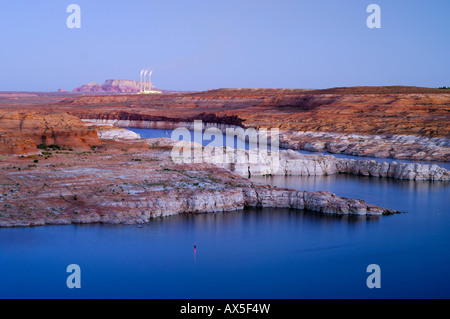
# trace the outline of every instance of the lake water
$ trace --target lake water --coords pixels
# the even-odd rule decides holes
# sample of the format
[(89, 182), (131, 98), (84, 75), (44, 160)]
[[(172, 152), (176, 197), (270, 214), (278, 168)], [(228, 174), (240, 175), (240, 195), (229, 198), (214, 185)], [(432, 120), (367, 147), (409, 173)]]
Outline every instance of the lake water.
[[(374, 217), (330, 216), (290, 209), (253, 209), (224, 213), (175, 216), (154, 220), (140, 228), (134, 225), (77, 225), (28, 228), (0, 229), (0, 298), (304, 298), (450, 298), (450, 292), (450, 247), (449, 182), (417, 182), (347, 175), (303, 177), (252, 177), (252, 180), (268, 184), (305, 190), (327, 190), (342, 196), (363, 199), (371, 203), (408, 212), (389, 216)], [(77, 263), (81, 268), (81, 289), (70, 290), (66, 286), (66, 266)], [(381, 289), (369, 289), (366, 285), (366, 266), (377, 263), (381, 269)], [(156, 133), (165, 135), (164, 130)]]

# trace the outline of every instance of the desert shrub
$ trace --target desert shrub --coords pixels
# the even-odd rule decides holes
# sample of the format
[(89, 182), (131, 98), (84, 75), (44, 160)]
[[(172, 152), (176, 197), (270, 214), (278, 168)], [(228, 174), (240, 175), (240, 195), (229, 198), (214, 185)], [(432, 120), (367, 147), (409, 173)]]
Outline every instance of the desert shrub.
[(39, 149), (47, 150), (48, 148), (48, 146), (44, 143), (39, 145), (36, 147)]

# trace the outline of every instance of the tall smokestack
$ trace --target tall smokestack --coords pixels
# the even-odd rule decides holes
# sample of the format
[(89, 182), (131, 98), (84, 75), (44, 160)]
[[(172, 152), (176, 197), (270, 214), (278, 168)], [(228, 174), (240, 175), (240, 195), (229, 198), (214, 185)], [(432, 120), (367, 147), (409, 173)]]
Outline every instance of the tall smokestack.
[(143, 90), (146, 91), (146, 77), (148, 73), (148, 70), (146, 69), (145, 68), (144, 75)]
[(140, 76), (139, 91), (141, 94), (143, 90), (142, 88), (143, 84), (142, 86), (142, 81), (144, 70), (145, 69), (141, 69)]
[(149, 78), (148, 82), (149, 88), (149, 92), (152, 88), (151, 76), (153, 71), (152, 69), (149, 73)]

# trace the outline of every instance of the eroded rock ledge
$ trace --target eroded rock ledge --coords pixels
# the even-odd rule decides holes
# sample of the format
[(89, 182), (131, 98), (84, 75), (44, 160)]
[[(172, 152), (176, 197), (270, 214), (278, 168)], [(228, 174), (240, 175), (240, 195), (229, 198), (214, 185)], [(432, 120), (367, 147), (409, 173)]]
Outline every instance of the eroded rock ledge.
[(446, 162), (450, 160), (450, 140), (447, 138), (431, 137), (408, 135), (377, 135), (349, 134), (318, 132), (285, 132), (281, 135), (280, 142), (280, 146), (285, 148), (297, 150), (304, 150), (318, 152), (327, 152), (337, 154), (343, 154), (359, 156), (365, 156), (381, 158), (408, 159), (421, 161), (439, 161)]
[(94, 150), (82, 152), (68, 151), (48, 151), (46, 157), (5, 157), (0, 160), (0, 227), (9, 227), (85, 223), (133, 224), (145, 223), (154, 218), (184, 213), (222, 212), (241, 209), (245, 207), (283, 207), (308, 210), (328, 214), (380, 215), (397, 213), (397, 211), (366, 203), (362, 200), (342, 198), (328, 192), (311, 192), (280, 188), (254, 183), (229, 171), (207, 163), (195, 164), (175, 164), (170, 157), (171, 148), (157, 140), (150, 143), (142, 141), (131, 140), (118, 142), (114, 141), (105, 141)]
[[(214, 192), (209, 192), (205, 190), (201, 192), (169, 192), (162, 196), (154, 197), (152, 193), (145, 193), (118, 204), (116, 202), (103, 200), (98, 203), (99, 208), (91, 208), (84, 212), (63, 211), (58, 213), (58, 216), (38, 216), (27, 218), (0, 218), (0, 227), (19, 227), (53, 225), (94, 223), (119, 224), (140, 224), (149, 222), (153, 218), (186, 213), (211, 213), (238, 210), (248, 207), (269, 207), (303, 209), (326, 214), (349, 215), (361, 215), (374, 216), (393, 214), (401, 212), (369, 204), (362, 200), (343, 198), (327, 191), (317, 192), (298, 191), (290, 189), (280, 189), (259, 185), (251, 187), (241, 187)], [(76, 209), (84, 210), (84, 206)]]
[(404, 163), (390, 162), (379, 162), (372, 160), (359, 160), (339, 158), (329, 155), (309, 155), (301, 154), (290, 150), (280, 152), (280, 162), (276, 165), (268, 158), (260, 164), (255, 165), (237, 164), (229, 168), (235, 171), (241, 175), (249, 177), (252, 175), (283, 175), (287, 176), (292, 175), (302, 176), (321, 175), (332, 175), (341, 173), (367, 176), (392, 178), (406, 180), (417, 180), (450, 181), (450, 171), (435, 164)]
[[(450, 140), (445, 137), (431, 137), (411, 135), (396, 135), (392, 134), (378, 135), (337, 133), (327, 132), (295, 131), (282, 131), (280, 133), (280, 147), (288, 149), (299, 150), (303, 150), (315, 152), (326, 152), (334, 154), (342, 154), (365, 157), (404, 159), (420, 161), (435, 161), (446, 162), (450, 161)], [(181, 127), (185, 127), (189, 129), (193, 129), (194, 118), (190, 121), (182, 121), (171, 119), (162, 119), (146, 117), (130, 116), (127, 119), (121, 112), (121, 116), (113, 114), (107, 118), (85, 119), (84, 121), (101, 124), (106, 124), (120, 127), (137, 128), (174, 129)], [(203, 122), (205, 128), (213, 126), (218, 127), (223, 130), (229, 127), (239, 127), (232, 122), (224, 122), (217, 118), (204, 118), (198, 117), (204, 121), (210, 120), (212, 122)], [(242, 139), (246, 136), (240, 136)]]
[[(249, 177), (253, 175), (282, 175), (286, 176), (293, 175), (302, 176), (344, 174), (351, 174), (378, 177), (383, 177), (408, 180), (450, 181), (450, 171), (435, 164), (385, 162), (379, 162), (372, 160), (358, 160), (342, 158), (337, 158), (331, 155), (313, 155), (303, 154), (290, 150), (283, 150), (275, 152), (263, 152), (256, 150), (236, 150), (227, 148), (200, 147), (203, 161), (235, 172), (244, 177)], [(188, 162), (192, 160), (192, 154), (181, 149), (173, 155), (176, 160), (182, 162)], [(178, 142), (168, 139), (161, 139), (161, 143), (172, 147)], [(188, 149), (194, 150), (196, 143), (189, 143), (179, 142), (178, 145), (183, 145)]]
[(114, 126), (111, 124), (104, 124), (92, 122), (83, 119), (84, 124), (89, 127), (93, 127), (97, 132), (98, 138), (104, 140), (119, 140), (123, 139), (127, 140), (140, 139), (140, 135), (130, 130)]

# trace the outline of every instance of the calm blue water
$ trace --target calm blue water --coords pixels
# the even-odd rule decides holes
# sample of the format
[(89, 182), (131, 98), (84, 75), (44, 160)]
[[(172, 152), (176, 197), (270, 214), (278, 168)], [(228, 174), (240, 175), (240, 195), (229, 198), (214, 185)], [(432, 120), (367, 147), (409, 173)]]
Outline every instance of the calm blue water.
[[(288, 209), (254, 209), (225, 213), (174, 216), (153, 221), (142, 227), (118, 225), (80, 225), (6, 229), (0, 229), (0, 298), (26, 298), (30, 297), (51, 298), (450, 298), (450, 245), (449, 183), (435, 182), (415, 182), (355, 176), (335, 175), (324, 177), (252, 177), (253, 180), (268, 184), (305, 190), (328, 190), (342, 196), (364, 199), (368, 202), (408, 212), (391, 216), (373, 217), (339, 217)], [(73, 263), (80, 265), (82, 274), (81, 289), (70, 290), (66, 286), (66, 266)], [(381, 267), (381, 289), (368, 289), (366, 285), (366, 266), (374, 263)], [(198, 245), (194, 255), (194, 242)]]

